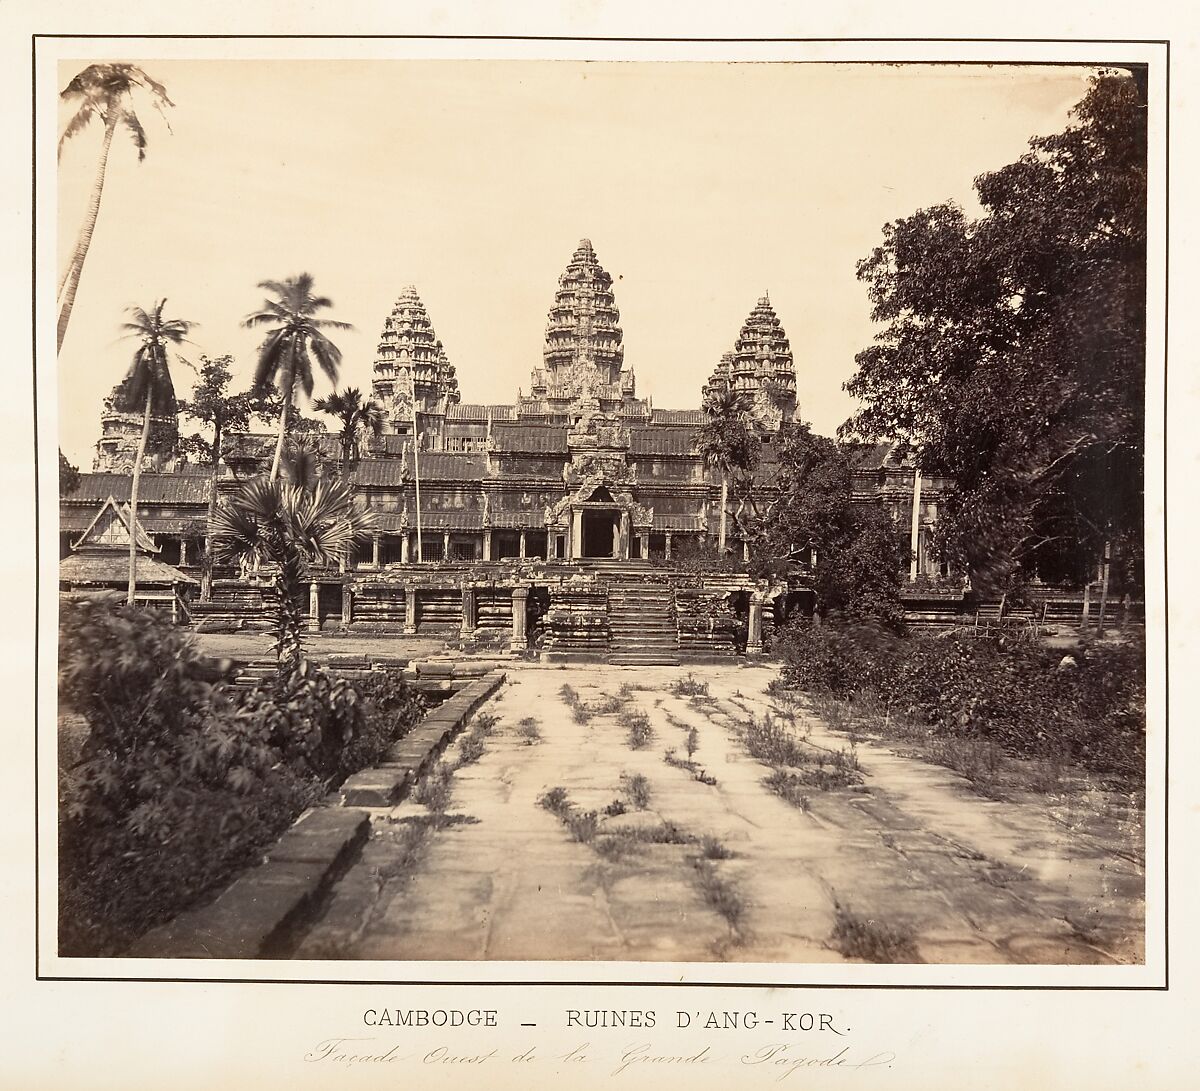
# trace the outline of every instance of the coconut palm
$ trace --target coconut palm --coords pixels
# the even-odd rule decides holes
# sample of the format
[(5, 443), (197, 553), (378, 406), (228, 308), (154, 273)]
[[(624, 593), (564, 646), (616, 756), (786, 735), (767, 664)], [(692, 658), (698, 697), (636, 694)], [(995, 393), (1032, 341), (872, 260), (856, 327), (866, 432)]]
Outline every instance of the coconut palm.
[(736, 470), (748, 468), (753, 463), (755, 438), (747, 420), (748, 413), (745, 396), (728, 385), (721, 385), (705, 392), (703, 410), (707, 418), (697, 434), (697, 449), (709, 466), (721, 473), (721, 493), (718, 549), (723, 553), (726, 545), (728, 490), (729, 474)]
[(151, 78), (139, 67), (129, 64), (96, 64), (88, 67), (75, 76), (60, 94), (60, 100), (78, 105), (59, 139), (58, 152), (60, 157), (67, 141), (97, 119), (104, 125), (104, 134), (88, 207), (72, 256), (63, 272), (58, 289), (57, 346), (60, 351), (65, 337), (83, 266), (88, 253), (101, 202), (109, 153), (114, 135), (122, 127), (128, 130), (138, 151), (139, 162), (144, 160), (147, 143), (146, 133), (132, 106), (133, 93), (136, 88), (145, 91), (154, 107), (162, 114), (163, 106), (173, 106), (164, 86)]
[(311, 490), (259, 476), (220, 503), (209, 529), (215, 554), (222, 561), (266, 562), (277, 566), (274, 584), (276, 613), (274, 646), (281, 674), (296, 668), (302, 656), (302, 632), (305, 615), (303, 593), (310, 567), (332, 564), (359, 538), (374, 529), (374, 516), (355, 506), (352, 490), (342, 481), (318, 480)]
[(325, 329), (352, 330), (349, 323), (315, 317), (317, 312), (333, 305), (329, 298), (313, 295), (313, 277), (306, 272), (282, 281), (262, 281), (258, 286), (279, 298), (265, 300), (262, 309), (247, 316), (242, 322), (245, 327), (267, 326), (271, 328), (261, 346), (254, 379), (254, 389), (260, 392), (273, 381), (282, 395), (279, 431), (270, 477), (273, 482), (278, 477), (281, 457), (297, 386), (307, 398), (312, 396), (314, 381), (312, 362), (313, 356), (331, 382), (336, 385), (341, 357), (340, 349), (321, 331)]
[(137, 555), (136, 524), (140, 477), (152, 420), (156, 407), (160, 413), (175, 404), (174, 390), (168, 366), (167, 346), (182, 344), (194, 323), (178, 319), (165, 319), (163, 315), (166, 299), (157, 302), (150, 313), (137, 306), (130, 308), (131, 320), (121, 325), (127, 337), (138, 337), (141, 341), (121, 388), (120, 403), (114, 407), (121, 412), (141, 412), (143, 417), (141, 435), (134, 464), (130, 492), (130, 546), (127, 603), (132, 606), (135, 600)]
[(316, 400), (313, 404), (313, 409), (334, 417), (341, 425), (339, 437), (343, 478), (348, 475), (351, 459), (359, 457), (361, 440), (368, 434), (377, 436), (382, 433), (385, 420), (385, 411), (373, 398), (365, 398), (359, 389), (351, 387)]

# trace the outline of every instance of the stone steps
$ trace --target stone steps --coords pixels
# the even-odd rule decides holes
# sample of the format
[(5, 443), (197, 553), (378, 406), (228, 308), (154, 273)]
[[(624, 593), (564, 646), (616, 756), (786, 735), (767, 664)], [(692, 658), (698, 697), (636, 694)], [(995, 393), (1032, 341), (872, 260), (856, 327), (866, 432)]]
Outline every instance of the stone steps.
[[(606, 567), (605, 574), (611, 574), (608, 596), (608, 616), (611, 634), (608, 661), (617, 666), (677, 665), (679, 661), (677, 624), (673, 616), (674, 597), (670, 585), (657, 580), (641, 582), (645, 575), (653, 569), (636, 566), (622, 566), (619, 575), (616, 567)], [(637, 583), (630, 579), (627, 573), (636, 574)]]

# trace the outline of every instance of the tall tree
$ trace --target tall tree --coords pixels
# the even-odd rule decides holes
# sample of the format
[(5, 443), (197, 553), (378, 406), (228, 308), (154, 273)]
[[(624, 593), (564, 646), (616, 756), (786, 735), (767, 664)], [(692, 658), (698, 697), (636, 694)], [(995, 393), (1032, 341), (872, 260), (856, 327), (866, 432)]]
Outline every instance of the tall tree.
[(142, 430), (133, 469), (130, 492), (130, 542), (127, 604), (134, 605), (136, 589), (137, 539), (136, 533), (139, 485), (152, 418), (156, 406), (163, 407), (174, 404), (174, 390), (168, 366), (168, 345), (183, 343), (193, 323), (178, 319), (165, 319), (162, 313), (166, 303), (164, 299), (157, 302), (149, 313), (138, 306), (130, 308), (131, 320), (122, 325), (127, 336), (140, 338), (141, 344), (135, 353), (130, 369), (122, 386), (123, 405), (116, 407), (123, 412), (141, 411), (143, 419)]
[(104, 131), (97, 168), (86, 213), (71, 258), (61, 276), (58, 291), (57, 348), (61, 351), (85, 261), (89, 250), (101, 203), (109, 154), (114, 135), (122, 127), (128, 130), (137, 149), (139, 162), (144, 160), (147, 140), (145, 131), (133, 108), (134, 90), (144, 91), (161, 115), (165, 106), (173, 106), (164, 87), (134, 64), (92, 64), (76, 75), (60, 93), (60, 99), (75, 106), (75, 110), (60, 136), (58, 151), (60, 157), (67, 141), (96, 120), (103, 125)]
[(1029, 151), (1013, 164), (975, 179), (983, 216), (971, 218), (953, 204), (924, 210), (884, 227), (884, 242), (857, 267), (883, 330), (857, 358), (858, 371), (846, 387), (864, 403), (841, 434), (866, 438), (900, 437), (913, 447), (921, 470), (951, 476), (956, 488), (939, 513), (942, 540), (951, 558), (968, 569), (976, 588), (998, 588), (1023, 573), (1079, 578), (1116, 541), (1131, 555), (1141, 555), (1146, 267), (1146, 106), (1143, 87), (1129, 75), (1111, 72), (1095, 78), (1064, 133), (1032, 140)]
[(213, 569), (211, 536), (208, 531), (216, 511), (223, 440), (232, 432), (245, 431), (252, 417), (271, 412), (250, 392), (230, 393), (232, 356), (226, 355), (211, 359), (203, 354), (200, 358), (199, 376), (189, 399), (179, 402), (179, 411), (205, 427), (209, 435), (194, 433), (185, 439), (185, 450), (198, 454), (210, 466), (210, 489), (204, 553), (201, 564), (201, 601), (211, 601)]
[(744, 396), (726, 384), (706, 391), (703, 407), (706, 419), (697, 436), (697, 449), (710, 467), (715, 469), (721, 474), (721, 490), (718, 550), (724, 554), (727, 536), (729, 479), (732, 472), (752, 470), (757, 457), (759, 441), (747, 419), (748, 410)]
[(297, 387), (311, 399), (314, 383), (312, 357), (335, 386), (341, 359), (340, 349), (323, 333), (325, 329), (349, 330), (353, 328), (349, 323), (316, 317), (318, 312), (333, 305), (329, 298), (313, 295), (313, 277), (305, 272), (298, 276), (281, 281), (263, 281), (257, 286), (279, 298), (265, 300), (262, 309), (247, 316), (242, 324), (249, 328), (264, 326), (271, 327), (260, 348), (254, 380), (254, 390), (261, 391), (273, 381), (283, 397), (278, 437), (270, 475), (272, 482), (278, 477), (284, 441), (287, 434)]
[(80, 471), (65, 456), (60, 447), (59, 452), (59, 470), (60, 496), (67, 496), (73, 493), (78, 489), (80, 481)]
[(351, 460), (360, 457), (361, 442), (366, 435), (381, 435), (385, 420), (385, 410), (372, 398), (365, 398), (359, 389), (351, 387), (316, 400), (313, 404), (313, 409), (334, 417), (340, 424), (339, 438), (342, 476), (348, 477)]
[(258, 476), (219, 504), (210, 531), (218, 559), (262, 561), (277, 565), (274, 586), (276, 613), (274, 649), (281, 674), (294, 670), (300, 663), (305, 612), (303, 594), (309, 566), (333, 564), (357, 539), (374, 529), (373, 515), (356, 507), (350, 487), (342, 481), (317, 480), (311, 490)]

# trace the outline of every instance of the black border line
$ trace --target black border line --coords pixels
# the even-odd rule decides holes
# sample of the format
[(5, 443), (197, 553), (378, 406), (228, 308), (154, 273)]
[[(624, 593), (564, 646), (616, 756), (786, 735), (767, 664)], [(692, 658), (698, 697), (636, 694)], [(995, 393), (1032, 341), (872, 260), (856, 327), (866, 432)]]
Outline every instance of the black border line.
[[(34, 714), (35, 890), (34, 980), (41, 982), (83, 982), (260, 985), (329, 985), (451, 987), (765, 988), (854, 991), (1123, 992), (1168, 992), (1170, 988), (1169, 875), (1169, 569), (1167, 484), (1168, 450), (1170, 187), (1171, 39), (971, 38), (674, 38), (502, 35), (372, 34), (108, 34), (32, 33), (31, 38), (31, 128), (32, 386), (33, 390), (35, 574)], [(1159, 985), (1079, 985), (838, 983), (718, 981), (463, 980), (116, 976), (43, 975), (40, 960), (40, 903), (39, 706), (41, 595), (41, 527), (37, 377), (37, 44), (40, 39), (111, 39), (125, 40), (284, 40), (503, 41), (730, 44), (897, 43), (1037, 44), (1163, 46), (1164, 83), (1163, 454), (1163, 609), (1164, 754), (1163, 821), (1163, 983)], [(849, 64), (1003, 65), (1124, 67), (1120, 62), (1059, 61), (917, 60), (904, 61), (877, 60), (837, 62)], [(832, 61), (754, 60), (742, 63), (833, 63)], [(1139, 61), (1127, 65), (1152, 69), (1154, 62)]]

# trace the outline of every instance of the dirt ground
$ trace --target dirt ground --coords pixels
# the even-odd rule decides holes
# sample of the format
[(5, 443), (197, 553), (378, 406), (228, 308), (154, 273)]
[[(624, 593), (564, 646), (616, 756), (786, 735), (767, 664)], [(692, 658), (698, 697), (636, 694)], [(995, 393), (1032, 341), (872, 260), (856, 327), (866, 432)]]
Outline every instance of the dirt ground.
[[(692, 679), (685, 668), (513, 667), (509, 683), (480, 711), (488, 716), (465, 763), (449, 751), (444, 790), (375, 814), (372, 837), (295, 953), (299, 957), (422, 959), (1019, 963), (1131, 963), (1143, 960), (1143, 819), (1134, 801), (1102, 792), (1070, 790), (1003, 800), (982, 797), (962, 776), (879, 742), (852, 742), (805, 711), (781, 709), (765, 691), (776, 672), (760, 665), (705, 668)], [(794, 744), (789, 760), (758, 761), (747, 750), (747, 725), (768, 715)]]

